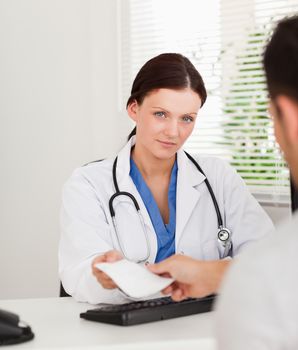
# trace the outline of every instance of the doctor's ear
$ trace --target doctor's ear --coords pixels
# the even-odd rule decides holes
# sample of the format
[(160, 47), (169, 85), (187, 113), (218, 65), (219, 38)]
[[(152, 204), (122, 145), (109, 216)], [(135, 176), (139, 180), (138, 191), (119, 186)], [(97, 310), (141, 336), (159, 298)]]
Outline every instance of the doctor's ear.
[(284, 130), (286, 133), (287, 139), (291, 142), (289, 143), (293, 143), (297, 144), (298, 140), (298, 103), (294, 100), (291, 98), (287, 96), (281, 95), (276, 98), (276, 101), (281, 113), (282, 122)]
[(133, 101), (127, 106), (127, 110), (128, 114), (132, 120), (137, 121), (137, 114), (139, 106), (137, 101), (135, 100)]

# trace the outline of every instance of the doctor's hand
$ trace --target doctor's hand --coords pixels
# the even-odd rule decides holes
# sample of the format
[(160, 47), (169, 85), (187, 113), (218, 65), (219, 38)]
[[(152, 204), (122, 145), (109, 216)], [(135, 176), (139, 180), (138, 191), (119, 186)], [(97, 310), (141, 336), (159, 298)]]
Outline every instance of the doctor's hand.
[(109, 289), (114, 289), (118, 287), (110, 277), (108, 276), (103, 272), (96, 268), (96, 264), (104, 262), (114, 262), (123, 259), (122, 255), (119, 251), (115, 250), (111, 250), (102, 255), (96, 257), (92, 262), (92, 272), (94, 276), (95, 276), (97, 280), (104, 288)]
[(174, 255), (169, 258), (159, 263), (147, 266), (150, 271), (159, 275), (169, 276), (175, 279), (173, 283), (162, 291), (165, 294), (170, 294), (173, 300), (180, 301), (189, 297), (203, 297), (217, 292), (218, 290), (223, 276), (230, 263), (230, 260), (224, 260), (206, 261), (198, 260), (182, 255)]

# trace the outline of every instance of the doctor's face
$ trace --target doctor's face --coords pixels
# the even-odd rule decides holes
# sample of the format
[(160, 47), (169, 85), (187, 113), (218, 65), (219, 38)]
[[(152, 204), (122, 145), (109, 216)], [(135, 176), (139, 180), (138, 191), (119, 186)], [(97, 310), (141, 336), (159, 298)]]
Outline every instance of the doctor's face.
[(174, 156), (178, 149), (180, 149), (192, 132), (196, 121), (198, 111), (201, 105), (201, 100), (198, 94), (189, 88), (179, 90), (167, 89), (162, 89), (154, 90), (146, 96), (140, 105), (135, 101), (128, 106), (128, 112), (130, 116), (136, 123), (137, 128), (136, 141), (136, 148), (141, 149), (146, 153), (150, 153), (155, 157), (161, 159), (169, 159)]

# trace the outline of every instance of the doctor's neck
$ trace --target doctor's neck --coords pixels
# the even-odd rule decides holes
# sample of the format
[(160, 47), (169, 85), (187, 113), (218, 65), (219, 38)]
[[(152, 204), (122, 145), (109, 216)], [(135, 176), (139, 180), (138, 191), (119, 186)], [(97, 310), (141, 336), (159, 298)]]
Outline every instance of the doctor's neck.
[(152, 153), (140, 148), (137, 144), (132, 149), (131, 156), (144, 178), (161, 177), (170, 177), (173, 165), (175, 164), (176, 155), (175, 155), (169, 159), (162, 159), (155, 157)]

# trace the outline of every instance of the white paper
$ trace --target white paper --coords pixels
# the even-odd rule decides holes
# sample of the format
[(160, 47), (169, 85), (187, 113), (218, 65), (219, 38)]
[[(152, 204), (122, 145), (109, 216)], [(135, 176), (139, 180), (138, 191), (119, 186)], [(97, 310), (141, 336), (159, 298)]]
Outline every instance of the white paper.
[(98, 263), (96, 266), (97, 268), (107, 274), (124, 293), (130, 297), (135, 298), (143, 298), (157, 293), (171, 284), (175, 280), (172, 278), (161, 277), (153, 273), (143, 266), (125, 259), (123, 259), (118, 261), (109, 263)]

